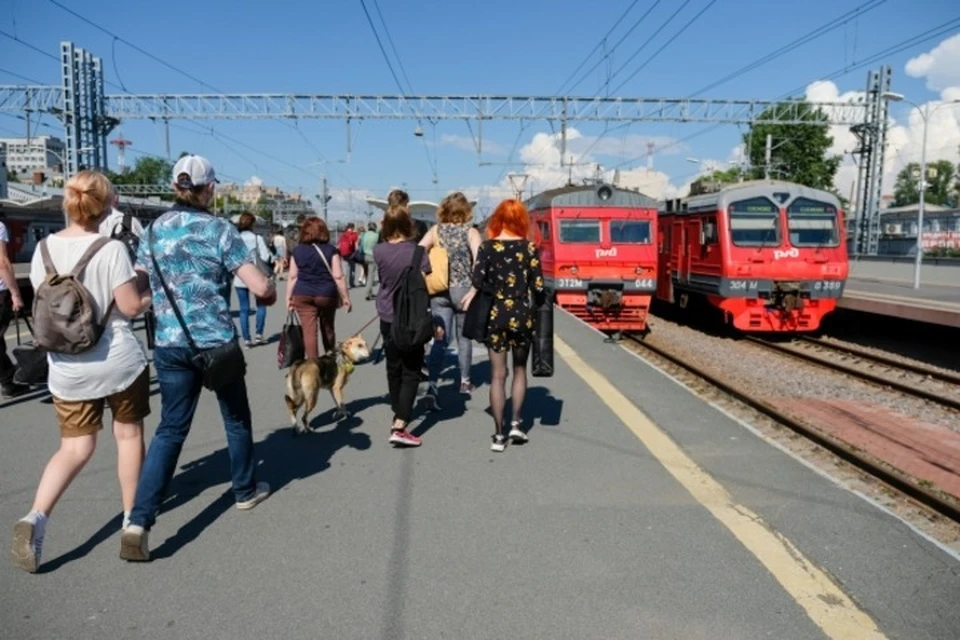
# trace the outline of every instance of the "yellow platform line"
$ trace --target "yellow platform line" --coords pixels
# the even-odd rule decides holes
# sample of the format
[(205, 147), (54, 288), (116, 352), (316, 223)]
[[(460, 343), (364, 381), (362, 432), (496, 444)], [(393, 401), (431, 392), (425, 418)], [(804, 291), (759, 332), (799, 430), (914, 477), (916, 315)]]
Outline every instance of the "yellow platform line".
[(554, 337), (554, 348), (570, 367), (638, 438), (649, 451), (686, 490), (721, 523), (725, 526), (752, 555), (757, 558), (822, 631), (830, 638), (845, 639), (885, 638), (874, 621), (864, 612), (821, 570), (805, 557), (789, 540), (772, 530), (758, 514), (735, 502), (726, 489), (695, 463), (647, 416), (602, 375), (585, 362), (574, 350), (559, 338)]

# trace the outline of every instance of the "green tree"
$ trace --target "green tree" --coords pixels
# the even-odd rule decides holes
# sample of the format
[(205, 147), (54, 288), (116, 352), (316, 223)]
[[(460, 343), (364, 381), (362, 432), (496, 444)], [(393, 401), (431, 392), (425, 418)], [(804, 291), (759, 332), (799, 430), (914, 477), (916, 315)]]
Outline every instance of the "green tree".
[(765, 174), (765, 148), (767, 135), (772, 136), (772, 147), (770, 177), (797, 183), (814, 188), (834, 191), (833, 181), (842, 160), (841, 156), (832, 156), (828, 154), (833, 141), (829, 133), (828, 117), (819, 109), (802, 100), (795, 107), (791, 102), (791, 110), (810, 119), (811, 123), (796, 125), (780, 124), (763, 121), (772, 119), (775, 111), (781, 111), (786, 103), (769, 108), (760, 114), (743, 137), (743, 141), (749, 153), (751, 170), (747, 174), (752, 179), (762, 179)]
[[(927, 187), (925, 191), (925, 203), (951, 206), (956, 204), (958, 194), (955, 179), (957, 171), (953, 164), (947, 160), (941, 160), (927, 164)], [(919, 193), (920, 167), (919, 163), (910, 162), (898, 174), (894, 188), (895, 206), (906, 206), (919, 203)]]
[(158, 185), (169, 186), (173, 165), (164, 159), (144, 156), (138, 158), (133, 168), (121, 175), (110, 171), (108, 176), (114, 184), (129, 185), (139, 184), (146, 185)]
[(735, 166), (725, 170), (716, 170), (707, 176), (702, 177), (707, 181), (722, 183), (723, 185), (739, 182), (741, 178), (741, 167)]

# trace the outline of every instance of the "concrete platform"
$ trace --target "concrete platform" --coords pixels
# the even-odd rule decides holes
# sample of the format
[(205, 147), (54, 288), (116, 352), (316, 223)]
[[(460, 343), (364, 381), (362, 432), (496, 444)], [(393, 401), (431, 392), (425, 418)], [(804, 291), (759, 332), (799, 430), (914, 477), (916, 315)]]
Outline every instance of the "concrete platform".
[(842, 297), (838, 304), (840, 308), (953, 327), (960, 327), (960, 269), (955, 269), (959, 279), (955, 285), (923, 283), (920, 289), (912, 289), (912, 282), (905, 282), (860, 278), (849, 278)]
[[(113, 442), (105, 433), (95, 457), (63, 498), (48, 527), (42, 574), (29, 576), (0, 560), (0, 634), (12, 638), (194, 638), (691, 638), (956, 637), (960, 631), (960, 560), (879, 507), (842, 488), (772, 445), (628, 352), (558, 310), (556, 377), (532, 380), (524, 410), (532, 442), (497, 455), (489, 451), (488, 363), (478, 348), (472, 378), (480, 387), (466, 402), (447, 381), (441, 390), (442, 411), (420, 416), (414, 430), (425, 438), (419, 450), (395, 450), (386, 443), (389, 420), (383, 363), (359, 366), (346, 392), (353, 418), (333, 425), (328, 397), (321, 397), (318, 433), (293, 439), (282, 402), (282, 375), (275, 367), (275, 344), (248, 351), (248, 378), (261, 478), (272, 484), (276, 494), (248, 514), (232, 509), (224, 438), (214, 396), (204, 394), (166, 504), (150, 538), (155, 561), (142, 566), (119, 561), (119, 503)], [(0, 405), (0, 522), (9, 529), (29, 508), (39, 474), (58, 443), (52, 408), (42, 394)], [(353, 314), (338, 316), (338, 335), (344, 337), (372, 316), (372, 304), (360, 300)], [(268, 313), (268, 335), (279, 331), (283, 314), (279, 308)], [(147, 437), (158, 423), (159, 399), (154, 396)]]

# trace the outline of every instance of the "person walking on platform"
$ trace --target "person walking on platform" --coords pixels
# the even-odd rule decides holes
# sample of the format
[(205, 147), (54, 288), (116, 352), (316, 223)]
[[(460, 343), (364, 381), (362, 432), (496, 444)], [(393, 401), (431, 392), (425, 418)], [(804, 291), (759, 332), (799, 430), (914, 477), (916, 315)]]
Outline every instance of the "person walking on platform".
[(348, 223), (345, 229), (340, 235), (338, 241), (338, 251), (343, 263), (345, 273), (347, 273), (348, 287), (353, 288), (356, 284), (355, 279), (356, 269), (351, 259), (357, 247), (358, 235), (354, 229), (355, 227), (353, 223)]
[(300, 243), (291, 256), (286, 302), (287, 310), (296, 310), (303, 328), (305, 354), (307, 358), (315, 358), (319, 356), (317, 335), (319, 329), (325, 353), (331, 353), (336, 347), (335, 315), (338, 308), (342, 306), (349, 313), (352, 309), (348, 288), (346, 287), (343, 269), (343, 261), (329, 241), (330, 237), (327, 225), (319, 217), (309, 217), (300, 226)]
[(23, 306), (23, 301), (16, 280), (15, 272), (8, 249), (10, 241), (9, 233), (5, 224), (0, 219), (0, 395), (6, 398), (10, 398), (18, 396), (29, 391), (29, 386), (18, 384), (13, 380), (17, 368), (7, 353), (6, 343), (4, 337), (10, 323)]
[[(264, 333), (267, 306), (261, 303), (256, 304), (256, 332), (254, 340), (250, 339), (249, 315), (250, 291), (239, 276), (235, 276), (232, 283), (237, 293), (239, 305), (239, 320), (242, 338), (246, 347), (265, 344)], [(252, 255), (264, 266), (260, 271), (268, 270), (263, 274), (267, 277), (272, 269), (268, 268), (272, 257), (263, 238), (252, 230), (257, 218), (249, 212), (243, 212), (238, 219), (237, 228), (244, 243)]]
[[(253, 262), (251, 252), (231, 222), (211, 215), (208, 208), (213, 198), (216, 179), (213, 165), (201, 156), (183, 156), (173, 169), (174, 206), (153, 222), (138, 250), (137, 269), (148, 272), (156, 310), (156, 347), (153, 353), (161, 400), (161, 417), (145, 460), (129, 523), (122, 532), (120, 558), (132, 561), (149, 561), (148, 533), (155, 522), (193, 420), (203, 386), (214, 385), (225, 429), (231, 468), (233, 494), (238, 510), (250, 510), (270, 495), (269, 484), (257, 481), (252, 436), (252, 420), (245, 381), (245, 365), (230, 312), (229, 293), (231, 278), (235, 274), (258, 299), (257, 303), (269, 306), (277, 300), (273, 284)], [(206, 369), (222, 369), (215, 381), (207, 379)], [(232, 365), (224, 370), (222, 362)]]
[(274, 274), (278, 281), (283, 280), (285, 271), (288, 267), (287, 241), (281, 230), (278, 226), (271, 240), (275, 255), (275, 267)]
[(469, 396), (474, 388), (469, 379), (472, 360), (472, 340), (463, 336), (464, 313), (461, 302), (471, 286), (472, 268), (482, 239), (480, 234), (472, 225), (473, 214), (471, 204), (461, 192), (454, 192), (444, 199), (437, 211), (437, 223), (428, 231), (420, 242), (428, 253), (433, 247), (440, 247), (446, 250), (448, 263), (448, 286), (446, 290), (431, 297), (431, 308), (435, 324), (435, 334), (429, 360), (429, 388), (426, 396), (428, 407), (437, 408), (437, 386), (446, 355), (447, 348), (455, 333), (458, 347), (460, 393)]
[[(15, 524), (12, 554), (16, 565), (29, 572), (36, 572), (40, 564), (47, 522), (59, 499), (93, 455), (103, 422), (104, 405), (109, 405), (112, 416), (112, 430), (117, 442), (119, 478), (125, 525), (128, 521), (143, 461), (143, 419), (150, 413), (148, 364), (145, 351), (133, 333), (129, 319), (141, 314), (152, 302), (146, 278), (138, 278), (124, 243), (101, 237), (99, 225), (110, 206), (111, 186), (105, 175), (92, 171), (81, 171), (68, 181), (64, 190), (64, 207), (70, 221), (66, 229), (44, 239), (33, 255), (29, 277), (38, 296), (50, 275), (80, 271), (79, 281), (91, 298), (95, 321), (104, 331), (90, 348), (74, 353), (48, 351), (48, 382), (61, 435), (60, 448), (49, 461), (41, 477), (30, 513)], [(67, 340), (65, 328), (56, 329), (63, 320), (45, 315), (41, 304), (34, 325), (60, 344)]]
[[(380, 320), (380, 326), (386, 363), (387, 379), (393, 417), (389, 442), (399, 446), (420, 446), (422, 439), (408, 432), (406, 427), (410, 424), (420, 380), (420, 373), (424, 363), (424, 348), (417, 346), (410, 350), (401, 350), (391, 337), (392, 325), (395, 318), (394, 298), (402, 283), (406, 269), (411, 266), (417, 246), (413, 239), (414, 233), (413, 224), (406, 204), (391, 204), (410, 201), (404, 192), (395, 189), (388, 199), (390, 203), (383, 219), (382, 234), (385, 241), (376, 246), (373, 253), (380, 280), (380, 287), (376, 300), (376, 307)], [(421, 268), (425, 273), (431, 271), (429, 262), (424, 252)]]
[[(531, 303), (532, 295), (537, 306), (544, 302), (545, 292), (539, 253), (534, 243), (527, 240), (530, 216), (521, 201), (510, 199), (501, 202), (489, 220), (487, 227), (488, 240), (484, 241), (479, 248), (472, 276), (472, 287), (463, 299), (462, 308), (467, 309), (479, 290), (492, 292), (493, 296), (485, 340), (491, 365), (490, 400), (495, 429), (491, 450), (503, 452), (508, 438), (515, 443), (525, 443), (528, 439), (522, 423), (522, 409), (527, 386), (527, 373), (526, 368), (533, 336), (535, 307)], [(503, 421), (506, 400), (507, 352), (512, 351), (513, 378), (511, 398), (512, 416), (509, 433), (504, 436)]]
[(363, 253), (365, 266), (366, 290), (365, 300), (373, 300), (373, 286), (378, 279), (377, 272), (376, 263), (373, 256), (374, 249), (380, 241), (380, 236), (376, 223), (370, 222), (360, 238), (360, 246)]
[(143, 232), (143, 227), (140, 221), (136, 217), (131, 214), (126, 214), (119, 209), (119, 195), (116, 190), (116, 186), (111, 193), (110, 211), (108, 215), (102, 220), (99, 226), (99, 233), (106, 237), (119, 239), (124, 233), (130, 233), (137, 238), (142, 238)]

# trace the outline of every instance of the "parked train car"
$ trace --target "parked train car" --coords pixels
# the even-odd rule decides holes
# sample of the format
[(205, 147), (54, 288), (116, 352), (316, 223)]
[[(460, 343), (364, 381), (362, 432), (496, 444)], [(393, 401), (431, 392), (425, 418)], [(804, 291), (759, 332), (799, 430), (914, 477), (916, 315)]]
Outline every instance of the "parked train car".
[(546, 285), (556, 304), (597, 329), (609, 333), (644, 330), (656, 283), (657, 201), (640, 193), (605, 184), (567, 187), (542, 192), (526, 202), (531, 218), (531, 236), (538, 246)]
[(705, 305), (720, 309), (726, 322), (743, 332), (804, 332), (817, 330), (826, 315), (834, 310), (842, 294), (849, 267), (840, 202), (833, 194), (791, 183), (765, 180), (741, 183), (710, 193), (666, 202), (659, 216), (659, 270), (657, 298), (687, 310)]

